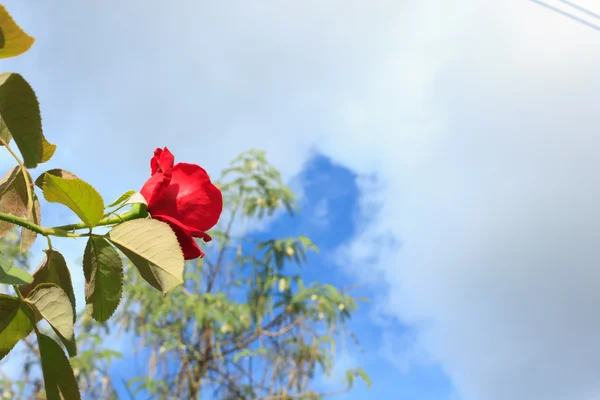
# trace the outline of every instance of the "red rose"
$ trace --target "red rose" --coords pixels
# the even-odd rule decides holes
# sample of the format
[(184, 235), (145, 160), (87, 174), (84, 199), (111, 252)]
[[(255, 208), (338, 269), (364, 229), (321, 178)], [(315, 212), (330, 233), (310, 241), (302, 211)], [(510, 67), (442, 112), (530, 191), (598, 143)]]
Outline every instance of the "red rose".
[(204, 256), (194, 238), (201, 238), (206, 242), (210, 241), (212, 237), (205, 233), (217, 223), (222, 211), (222, 195), (219, 189), (212, 184), (208, 175), (204, 169), (195, 164), (181, 163), (174, 165), (174, 156), (166, 147), (162, 149), (156, 149), (151, 160), (152, 177), (141, 188), (141, 193), (147, 202), (150, 215), (155, 219), (168, 223), (174, 231), (181, 246), (186, 260)]

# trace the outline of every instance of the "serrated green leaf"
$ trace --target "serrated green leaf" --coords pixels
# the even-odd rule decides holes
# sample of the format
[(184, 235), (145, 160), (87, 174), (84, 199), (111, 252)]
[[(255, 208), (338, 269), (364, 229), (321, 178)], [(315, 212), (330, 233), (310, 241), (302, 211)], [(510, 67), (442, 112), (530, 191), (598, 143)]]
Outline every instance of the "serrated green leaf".
[(183, 283), (183, 271), (185, 263), (181, 249), (174, 232), (167, 224), (157, 220), (147, 219), (138, 219), (119, 224), (108, 233), (108, 239), (131, 260), (145, 280), (164, 294), (179, 284)]
[(45, 199), (50, 202), (56, 202), (65, 205), (78, 215), (81, 220), (89, 227), (93, 227), (102, 219), (104, 212), (104, 203), (102, 198), (98, 192), (88, 183), (78, 178), (73, 174), (63, 170), (55, 170), (46, 171), (36, 181), (36, 185), (42, 188)]
[[(25, 217), (27, 213), (27, 205), (28, 199), (26, 185), (24, 176), (21, 168), (17, 166), (7, 172), (0, 181), (0, 212), (13, 215), (19, 217)], [(0, 237), (5, 236), (14, 226), (14, 224), (0, 220)]]
[(12, 18), (4, 6), (0, 5), (0, 58), (7, 58), (19, 55), (27, 51), (32, 45), (35, 39), (24, 32), (16, 23)]
[(0, 115), (23, 156), (24, 165), (28, 168), (35, 168), (41, 159), (43, 154), (42, 133), (41, 116), (38, 101), (32, 88), (22, 76), (16, 73), (4, 73), (0, 75)]
[[(54, 154), (56, 150), (57, 146), (49, 142), (42, 133), (41, 135), (42, 145), (42, 152), (40, 156), (39, 163), (44, 163), (50, 160)], [(4, 146), (4, 143), (9, 144), (12, 138), (12, 136), (4, 120), (0, 117), (0, 146)]]
[(17, 298), (0, 294), (0, 360), (7, 355), (18, 341), (28, 336), (33, 328), (32, 316), (32, 311), (27, 304), (23, 303)]
[(121, 299), (123, 286), (123, 267), (121, 258), (117, 252), (106, 239), (99, 237), (90, 237), (87, 243), (84, 255), (83, 264), (85, 279), (86, 280), (85, 291), (87, 309), (94, 319), (102, 323), (108, 320), (112, 315), (118, 306)]
[(49, 337), (43, 334), (38, 334), (38, 341), (47, 400), (80, 400), (81, 396), (79, 390), (70, 362), (56, 341)]
[(42, 133), (42, 153), (39, 162), (42, 163), (49, 161), (55, 153), (57, 146), (48, 142), (44, 135)]
[[(31, 247), (35, 241), (37, 237), (37, 233), (28, 229), (23, 226), (21, 234), (20, 250), (21, 254), (27, 251)], [(28, 217), (28, 221), (40, 226), (41, 221), (41, 209), (39, 200), (34, 192), (33, 194), (33, 204), (34, 202), (33, 211), (33, 215), (30, 217)]]
[(27, 301), (30, 302), (39, 313), (52, 327), (66, 346), (72, 357), (76, 354), (75, 340), (74, 337), (73, 309), (68, 296), (58, 285), (51, 283), (43, 283), (35, 287), (27, 297)]
[(34, 280), (31, 284), (25, 285), (20, 287), (20, 291), (26, 298), (34, 288), (43, 283), (53, 283), (57, 285), (67, 294), (72, 305), (74, 320), (75, 320), (76, 309), (75, 298), (70, 273), (65, 260), (61, 253), (55, 250), (46, 250), (46, 254), (47, 254), (33, 274)]
[(123, 203), (136, 193), (136, 191), (134, 190), (130, 190), (120, 195), (117, 199), (107, 206), (105, 207), (108, 208), (114, 207)]
[(4, 144), (9, 144), (12, 137), (9, 130), (4, 121), (0, 115), (0, 137), (1, 143), (0, 141), (0, 146), (4, 146)]
[(27, 284), (33, 282), (33, 276), (28, 272), (16, 266), (12, 265), (11, 261), (4, 257), (5, 256), (0, 255), (0, 283), (4, 284), (15, 285)]

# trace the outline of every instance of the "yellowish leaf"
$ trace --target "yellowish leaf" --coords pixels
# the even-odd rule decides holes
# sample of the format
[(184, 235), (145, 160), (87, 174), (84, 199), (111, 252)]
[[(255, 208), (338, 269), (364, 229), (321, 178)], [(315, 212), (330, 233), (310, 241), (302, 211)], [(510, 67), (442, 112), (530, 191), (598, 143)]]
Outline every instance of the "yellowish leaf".
[(25, 53), (33, 44), (35, 39), (24, 32), (16, 23), (12, 18), (4, 6), (0, 5), (0, 58), (7, 58), (16, 56)]

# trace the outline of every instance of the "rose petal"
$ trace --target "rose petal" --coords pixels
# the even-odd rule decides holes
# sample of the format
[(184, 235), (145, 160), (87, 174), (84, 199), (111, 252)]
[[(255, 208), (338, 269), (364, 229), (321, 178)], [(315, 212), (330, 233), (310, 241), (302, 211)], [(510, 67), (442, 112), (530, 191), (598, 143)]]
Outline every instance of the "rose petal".
[(174, 165), (174, 157), (166, 147), (163, 149), (156, 149), (151, 161), (152, 176), (144, 185), (140, 191), (148, 203), (148, 211), (153, 218), (160, 220), (169, 224), (175, 233), (183, 251), (185, 260), (204, 256), (194, 238), (201, 238), (208, 243), (212, 238), (205, 232), (218, 222), (223, 206), (222, 195), (219, 189), (212, 184), (206, 171), (196, 164), (179, 163)]
[(157, 148), (154, 153), (154, 155), (151, 160), (151, 164), (152, 176), (158, 172), (164, 172), (168, 171), (173, 168), (174, 162), (174, 158), (173, 154), (169, 151), (167, 147), (163, 149)]
[(204, 232), (210, 229), (218, 222), (223, 207), (221, 191), (212, 184), (206, 171), (197, 165), (184, 163), (178, 163), (173, 167), (170, 184), (154, 202), (149, 202), (149, 212), (153, 215), (169, 215), (193, 230)]
[(177, 224), (163, 218), (157, 216), (155, 219), (161, 220), (169, 225), (176, 235), (178, 241), (182, 249), (185, 261), (186, 260), (194, 259), (205, 255), (200, 248), (191, 234)]
[(184, 224), (180, 221), (179, 221), (174, 218), (167, 215), (163, 215), (157, 214), (159, 215), (153, 215), (153, 218), (158, 219), (169, 224), (176, 225), (180, 228), (184, 230), (194, 237), (198, 238), (202, 238), (204, 242), (210, 242), (213, 238), (205, 232), (197, 230)]
[(169, 185), (171, 178), (170, 172), (168, 173), (156, 173), (145, 183), (140, 192), (145, 199), (148, 205), (155, 203), (160, 199), (165, 190)]

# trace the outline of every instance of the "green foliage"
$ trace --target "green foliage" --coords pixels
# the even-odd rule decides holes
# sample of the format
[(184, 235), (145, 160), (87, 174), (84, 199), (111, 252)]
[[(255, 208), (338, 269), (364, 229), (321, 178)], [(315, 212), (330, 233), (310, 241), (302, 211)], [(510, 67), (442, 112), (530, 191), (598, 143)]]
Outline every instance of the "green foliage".
[(132, 196), (136, 193), (134, 190), (129, 190), (121, 195), (114, 201), (107, 206), (107, 208), (115, 207), (120, 205), (124, 203)]
[(242, 200), (241, 207), (245, 216), (261, 218), (267, 215), (272, 215), (282, 205), (291, 213), (294, 209), (295, 198), (289, 188), (283, 184), (279, 171), (267, 163), (265, 153), (258, 150), (251, 150), (241, 154), (234, 159), (230, 167), (222, 172), (221, 177), (222, 182), (219, 186), (224, 196), (224, 202), (231, 203), (236, 200)]
[(68, 296), (58, 285), (51, 283), (42, 283), (34, 288), (27, 297), (27, 300), (33, 307), (50, 325), (65, 345), (70, 355), (75, 356), (77, 352), (74, 336), (74, 317), (71, 303)]
[(51, 338), (43, 334), (38, 334), (38, 342), (47, 400), (77, 400), (82, 398), (69, 361), (58, 344)]
[(106, 238), (127, 256), (136, 267), (144, 279), (151, 285), (165, 294), (175, 287), (183, 282), (184, 257), (175, 234), (167, 224), (157, 220), (138, 219), (120, 224), (111, 230)]
[(51, 283), (55, 284), (63, 290), (67, 295), (72, 307), (72, 311), (73, 321), (75, 321), (76, 307), (74, 290), (73, 289), (70, 273), (65, 260), (61, 253), (55, 250), (47, 250), (45, 257), (33, 274), (34, 280), (31, 284), (25, 285), (20, 287), (20, 291), (24, 297), (28, 297), (29, 293), (41, 284), (46, 283)]
[(22, 76), (16, 73), (5, 73), (0, 75), (0, 116), (8, 131), (16, 143), (23, 157), (24, 165), (28, 168), (35, 168), (44, 158), (44, 151), (41, 118), (38, 101), (32, 88)]
[[(109, 373), (111, 362), (122, 355), (110, 348), (111, 344), (103, 340), (110, 328), (135, 334), (138, 349), (149, 356), (138, 355), (146, 367), (142, 375), (127, 382), (132, 398), (197, 398), (204, 394), (223, 399), (243, 399), (326, 398), (330, 393), (315, 392), (313, 385), (316, 375), (331, 373), (341, 337), (346, 331), (345, 324), (357, 307), (357, 300), (347, 292), (325, 283), (305, 283), (297, 271), (311, 262), (310, 253), (317, 254), (318, 247), (306, 236), (260, 240), (235, 234), (235, 220), (244, 222), (261, 214), (244, 208), (246, 194), (239, 186), (231, 185), (228, 189), (227, 218), (211, 234), (214, 238), (205, 258), (188, 263), (184, 273), (180, 258), (183, 285), (165, 295), (144, 282), (149, 272), (152, 280), (157, 272), (165, 273), (164, 265), (148, 248), (165, 259), (169, 256), (149, 243), (155, 241), (162, 244), (173, 239), (173, 232), (162, 229), (165, 225), (157, 221), (141, 219), (119, 224), (110, 231), (106, 239), (96, 236), (89, 238), (84, 258), (87, 311), (78, 320), (78, 356), (71, 359), (75, 376), (85, 398), (116, 399), (116, 392)], [(370, 385), (369, 377), (360, 369), (349, 370), (339, 392), (352, 389), (358, 377)], [(91, 318), (106, 320), (119, 303), (121, 287), (112, 285), (117, 277), (124, 285), (120, 306), (112, 316), (113, 325), (94, 323)], [(117, 260), (119, 256), (107, 239), (132, 260), (123, 266)], [(286, 195), (283, 184), (271, 181), (269, 191)], [(225, 176), (235, 182), (237, 175), (232, 172)], [(266, 165), (249, 167), (268, 171)], [(157, 225), (157, 229), (148, 229), (148, 223)], [(103, 314), (111, 300), (110, 313)], [(290, 209), (295, 210), (294, 201), (290, 200)], [(265, 188), (257, 187), (255, 192), (264, 192)], [(12, 382), (12, 390), (21, 390)], [(285, 207), (280, 198), (279, 208)], [(124, 266), (125, 276), (119, 275)]]
[(49, 202), (55, 202), (63, 204), (75, 212), (86, 225), (91, 228), (97, 225), (103, 217), (104, 213), (104, 201), (98, 192), (88, 183), (78, 178), (73, 174), (67, 171), (57, 169), (53, 169), (42, 174), (36, 181), (36, 185), (42, 189), (45, 199)]
[[(104, 322), (113, 314), (119, 303), (122, 293), (122, 258), (106, 239), (91, 232), (96, 225), (111, 225), (113, 229), (107, 237), (128, 255), (151, 282), (165, 292), (182, 282), (184, 261), (174, 232), (165, 224), (155, 221), (121, 223), (128, 219), (145, 218), (149, 215), (143, 205), (134, 204), (128, 214), (117, 215), (115, 210), (106, 213), (102, 196), (89, 184), (68, 171), (55, 169), (43, 173), (35, 182), (48, 202), (60, 203), (71, 209), (83, 222), (54, 228), (41, 226), (41, 206), (28, 169), (51, 159), (57, 147), (48, 141), (43, 134), (39, 103), (32, 88), (22, 76), (16, 73), (0, 73), (0, 143), (18, 163), (0, 181), (0, 238), (6, 236), (16, 224), (22, 227), (20, 244), (17, 249), (9, 245), (0, 257), (0, 284), (11, 284), (18, 297), (0, 295), (0, 358), (4, 357), (20, 340), (24, 341), (30, 350), (35, 349), (28, 336), (33, 329), (37, 334), (47, 398), (79, 398), (79, 392), (71, 367), (60, 347), (51, 339), (40, 332), (37, 325), (42, 319), (46, 320), (64, 345), (71, 358), (78, 354), (75, 340), (76, 304), (69, 270), (63, 256), (51, 246), (51, 236), (70, 237), (87, 237), (89, 241), (84, 257), (85, 290), (87, 310), (95, 320)], [(26, 51), (34, 41), (12, 19), (4, 7), (0, 6), (0, 58), (15, 56)], [(49, 243), (45, 258), (32, 275), (16, 264), (26, 264), (28, 253), (38, 234), (42, 234)], [(134, 193), (130, 190), (109, 206), (122, 208)], [(22, 158), (9, 145), (15, 143)], [(74, 231), (87, 228), (89, 233), (81, 234)], [(89, 350), (84, 347), (83, 356), (89, 356)]]
[[(1, 142), (8, 144), (12, 138), (11, 134), (6, 125), (6, 124), (2, 118), (0, 118), (0, 138)], [(0, 144), (3, 145), (5, 144)]]
[(354, 379), (358, 377), (359, 378), (360, 378), (366, 383), (367, 387), (371, 388), (372, 382), (370, 378), (362, 368), (354, 368), (356, 369), (347, 370), (346, 373), (346, 382), (348, 383), (349, 387), (353, 387), (354, 385)]
[[(182, 290), (175, 290), (165, 297), (141, 284), (139, 276), (126, 267), (124, 305), (115, 317), (121, 328), (129, 330), (151, 355), (146, 358), (147, 374), (129, 381), (132, 395), (153, 398), (196, 398), (202, 394), (224, 399), (270, 399), (327, 397), (328, 393), (317, 393), (311, 387), (317, 374), (331, 373), (337, 342), (345, 330), (344, 324), (357, 308), (355, 299), (346, 292), (322, 283), (305, 284), (295, 270), (309, 262), (309, 252), (318, 253), (318, 247), (307, 237), (277, 238), (259, 241), (251, 237), (236, 236), (232, 230), (236, 221), (243, 221), (273, 214), (279, 208), (295, 210), (293, 195), (274, 173), (261, 152), (252, 151), (237, 158), (230, 170), (224, 174), (226, 181), (218, 184), (224, 194), (228, 218), (210, 233), (214, 239), (205, 258), (187, 266)], [(271, 213), (266, 206), (262, 213), (248, 205), (246, 198), (269, 192), (273, 197)], [(252, 176), (257, 171), (271, 171), (271, 177), (250, 182), (238, 178)], [(348, 390), (357, 374), (352, 372), (353, 380), (340, 390)]]
[(47, 140), (42, 133), (42, 154), (40, 159), (39, 162), (42, 163), (49, 161), (54, 154), (56, 150), (57, 146), (47, 141)]
[[(17, 163), (0, 181), (0, 239), (0, 284), (10, 284), (17, 297), (0, 294), (0, 360), (21, 340), (27, 349), (23, 360), (23, 378), (15, 382), (0, 377), (0, 395), (14, 398), (81, 399), (80, 388), (92, 399), (113, 399), (117, 397), (109, 375), (110, 362), (121, 354), (105, 346), (103, 339), (114, 327), (135, 334), (142, 349), (151, 354), (146, 359), (147, 373), (128, 382), (132, 394), (154, 398), (197, 398), (205, 392), (222, 399), (260, 399), (321, 398), (329, 394), (315, 392), (312, 386), (317, 373), (331, 373), (338, 338), (347, 333), (345, 324), (357, 307), (355, 299), (345, 291), (323, 283), (305, 284), (296, 270), (310, 261), (309, 252), (318, 252), (317, 246), (304, 236), (263, 240), (236, 234), (238, 227), (285, 210), (291, 215), (296, 211), (295, 198), (276, 169), (267, 162), (264, 152), (252, 150), (238, 156), (221, 176), (220, 187), (226, 207), (219, 225), (210, 233), (214, 239), (206, 249), (206, 257), (186, 266), (177, 236), (168, 224), (149, 218), (147, 205), (137, 192), (128, 191), (106, 207), (103, 198), (90, 184), (60, 168), (44, 172), (33, 185), (29, 169), (49, 160), (57, 149), (43, 135), (39, 103), (31, 86), (17, 73), (0, 73), (0, 143)], [(63, 256), (52, 245), (52, 237), (88, 238), (83, 260), (85, 282), (86, 311), (77, 318), (74, 292), (70, 272)], [(0, 59), (26, 52), (33, 42), (0, 5)], [(41, 212), (36, 185), (48, 202), (63, 204), (73, 211), (83, 222), (53, 227), (41, 226)], [(31, 276), (28, 272), (29, 250), (39, 234), (47, 240), (46, 256)], [(343, 391), (351, 388), (356, 377), (371, 382), (362, 369), (349, 370)], [(45, 319), (72, 358), (72, 365), (59, 344), (47, 334), (41, 321)], [(109, 226), (108, 234), (98, 234), (92, 229), (98, 226)], [(40, 366), (43, 382), (30, 372)], [(11, 228), (22, 227), (20, 241)], [(13, 141), (19, 152), (10, 148)], [(116, 213), (126, 206), (128, 211)]]
[(33, 327), (32, 319), (33, 313), (29, 306), (23, 302), (18, 298), (0, 294), (0, 359), (4, 358), (16, 344), (20, 340), (28, 335), (32, 331)]
[(7, 58), (19, 55), (27, 51), (32, 45), (34, 41), (34, 38), (26, 34), (14, 21), (4, 7), (5, 6), (0, 5), (0, 58)]
[(83, 262), (84, 273), (86, 282), (85, 291), (87, 311), (93, 318), (99, 322), (105, 322), (111, 317), (119, 304), (121, 299), (123, 286), (123, 267), (121, 259), (117, 252), (106, 239), (99, 237), (90, 237), (86, 246)]
[(7, 284), (14, 285), (25, 284), (33, 282), (33, 276), (26, 271), (16, 266), (12, 265), (11, 261), (6, 258), (0, 254), (0, 284)]

